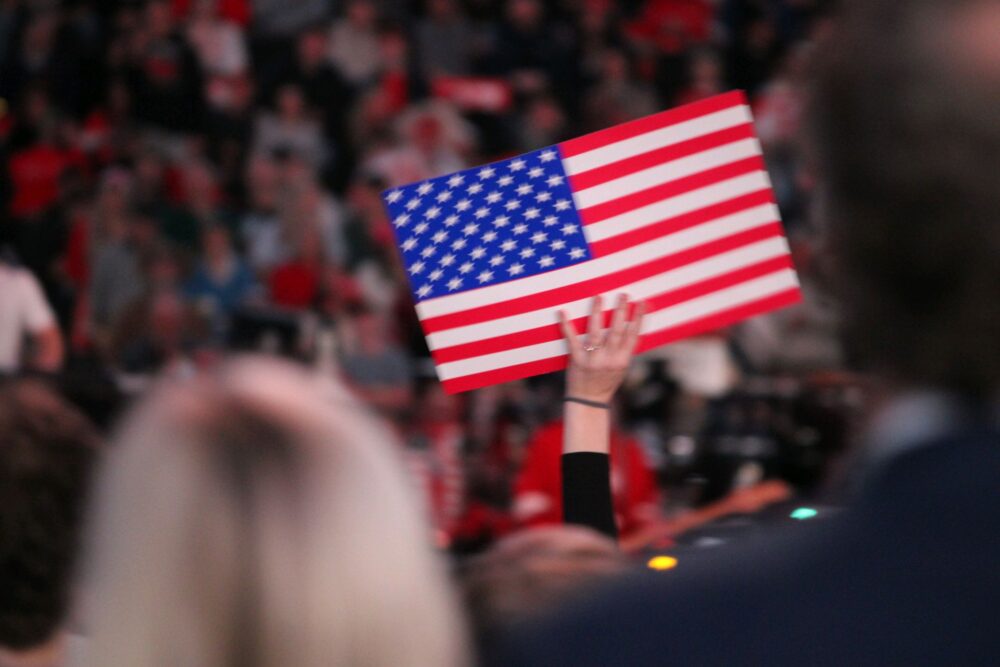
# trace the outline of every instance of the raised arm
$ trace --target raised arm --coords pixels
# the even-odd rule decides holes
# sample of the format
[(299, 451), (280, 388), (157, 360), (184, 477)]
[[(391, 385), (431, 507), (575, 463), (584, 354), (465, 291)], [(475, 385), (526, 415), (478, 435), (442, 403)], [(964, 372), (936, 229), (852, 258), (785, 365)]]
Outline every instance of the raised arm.
[[(617, 536), (610, 487), (610, 402), (623, 381), (638, 341), (644, 309), (643, 303), (632, 309), (625, 295), (620, 295), (612, 315), (610, 328), (605, 332), (602, 298), (594, 299), (586, 333), (582, 338), (576, 333), (565, 312), (560, 312), (560, 324), (569, 349), (570, 359), (566, 377), (566, 394), (564, 400), (564, 433), (562, 466), (564, 522), (588, 526), (613, 537)], [(635, 310), (630, 318), (629, 310)]]

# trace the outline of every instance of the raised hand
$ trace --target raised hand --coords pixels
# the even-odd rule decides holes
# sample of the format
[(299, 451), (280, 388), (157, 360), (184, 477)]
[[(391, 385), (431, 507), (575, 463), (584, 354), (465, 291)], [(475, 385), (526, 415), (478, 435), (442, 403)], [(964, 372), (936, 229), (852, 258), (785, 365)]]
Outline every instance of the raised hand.
[(567, 371), (567, 396), (605, 403), (611, 399), (623, 381), (637, 344), (646, 304), (641, 303), (632, 310), (626, 295), (620, 294), (612, 316), (610, 328), (605, 332), (603, 326), (602, 297), (594, 297), (586, 335), (579, 338), (564, 311), (559, 312), (561, 329), (569, 347), (570, 361)]

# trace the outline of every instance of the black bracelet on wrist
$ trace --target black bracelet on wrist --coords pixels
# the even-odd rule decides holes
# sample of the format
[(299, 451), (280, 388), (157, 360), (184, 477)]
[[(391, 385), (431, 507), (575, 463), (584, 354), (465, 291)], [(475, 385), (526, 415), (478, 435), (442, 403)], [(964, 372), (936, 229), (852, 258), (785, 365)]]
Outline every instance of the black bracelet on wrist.
[(572, 402), (596, 408), (610, 410), (611, 406), (610, 403), (606, 403), (572, 396), (565, 396), (562, 400), (565, 402)]

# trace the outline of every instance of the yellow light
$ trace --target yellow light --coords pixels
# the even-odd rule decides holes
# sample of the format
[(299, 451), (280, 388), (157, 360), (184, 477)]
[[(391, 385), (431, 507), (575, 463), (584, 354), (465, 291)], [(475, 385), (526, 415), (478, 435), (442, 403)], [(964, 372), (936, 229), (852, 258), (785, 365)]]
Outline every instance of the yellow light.
[(675, 568), (679, 561), (674, 557), (667, 555), (660, 555), (652, 558), (647, 562), (647, 567), (654, 570), (661, 571), (669, 570)]

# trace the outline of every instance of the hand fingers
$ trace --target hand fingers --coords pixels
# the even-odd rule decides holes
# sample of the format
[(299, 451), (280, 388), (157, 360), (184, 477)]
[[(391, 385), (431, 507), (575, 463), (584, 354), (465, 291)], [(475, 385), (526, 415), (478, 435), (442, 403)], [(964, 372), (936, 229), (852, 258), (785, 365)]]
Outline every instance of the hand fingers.
[(583, 352), (581, 343), (574, 328), (571, 324), (565, 311), (561, 310), (558, 313), (560, 328), (568, 346), (570, 355), (575, 359), (579, 359)]
[(643, 318), (647, 310), (647, 306), (646, 302), (641, 302), (636, 308), (632, 318), (627, 327), (623, 347), (631, 353), (636, 349), (641, 330)]
[(601, 296), (595, 296), (592, 302), (591, 312), (589, 317), (587, 333), (587, 345), (595, 347), (602, 345), (603, 315), (603, 302)]
[(618, 294), (617, 301), (613, 314), (610, 331), (605, 344), (609, 351), (614, 352), (618, 350), (624, 341), (628, 322), (628, 297), (624, 294)]

